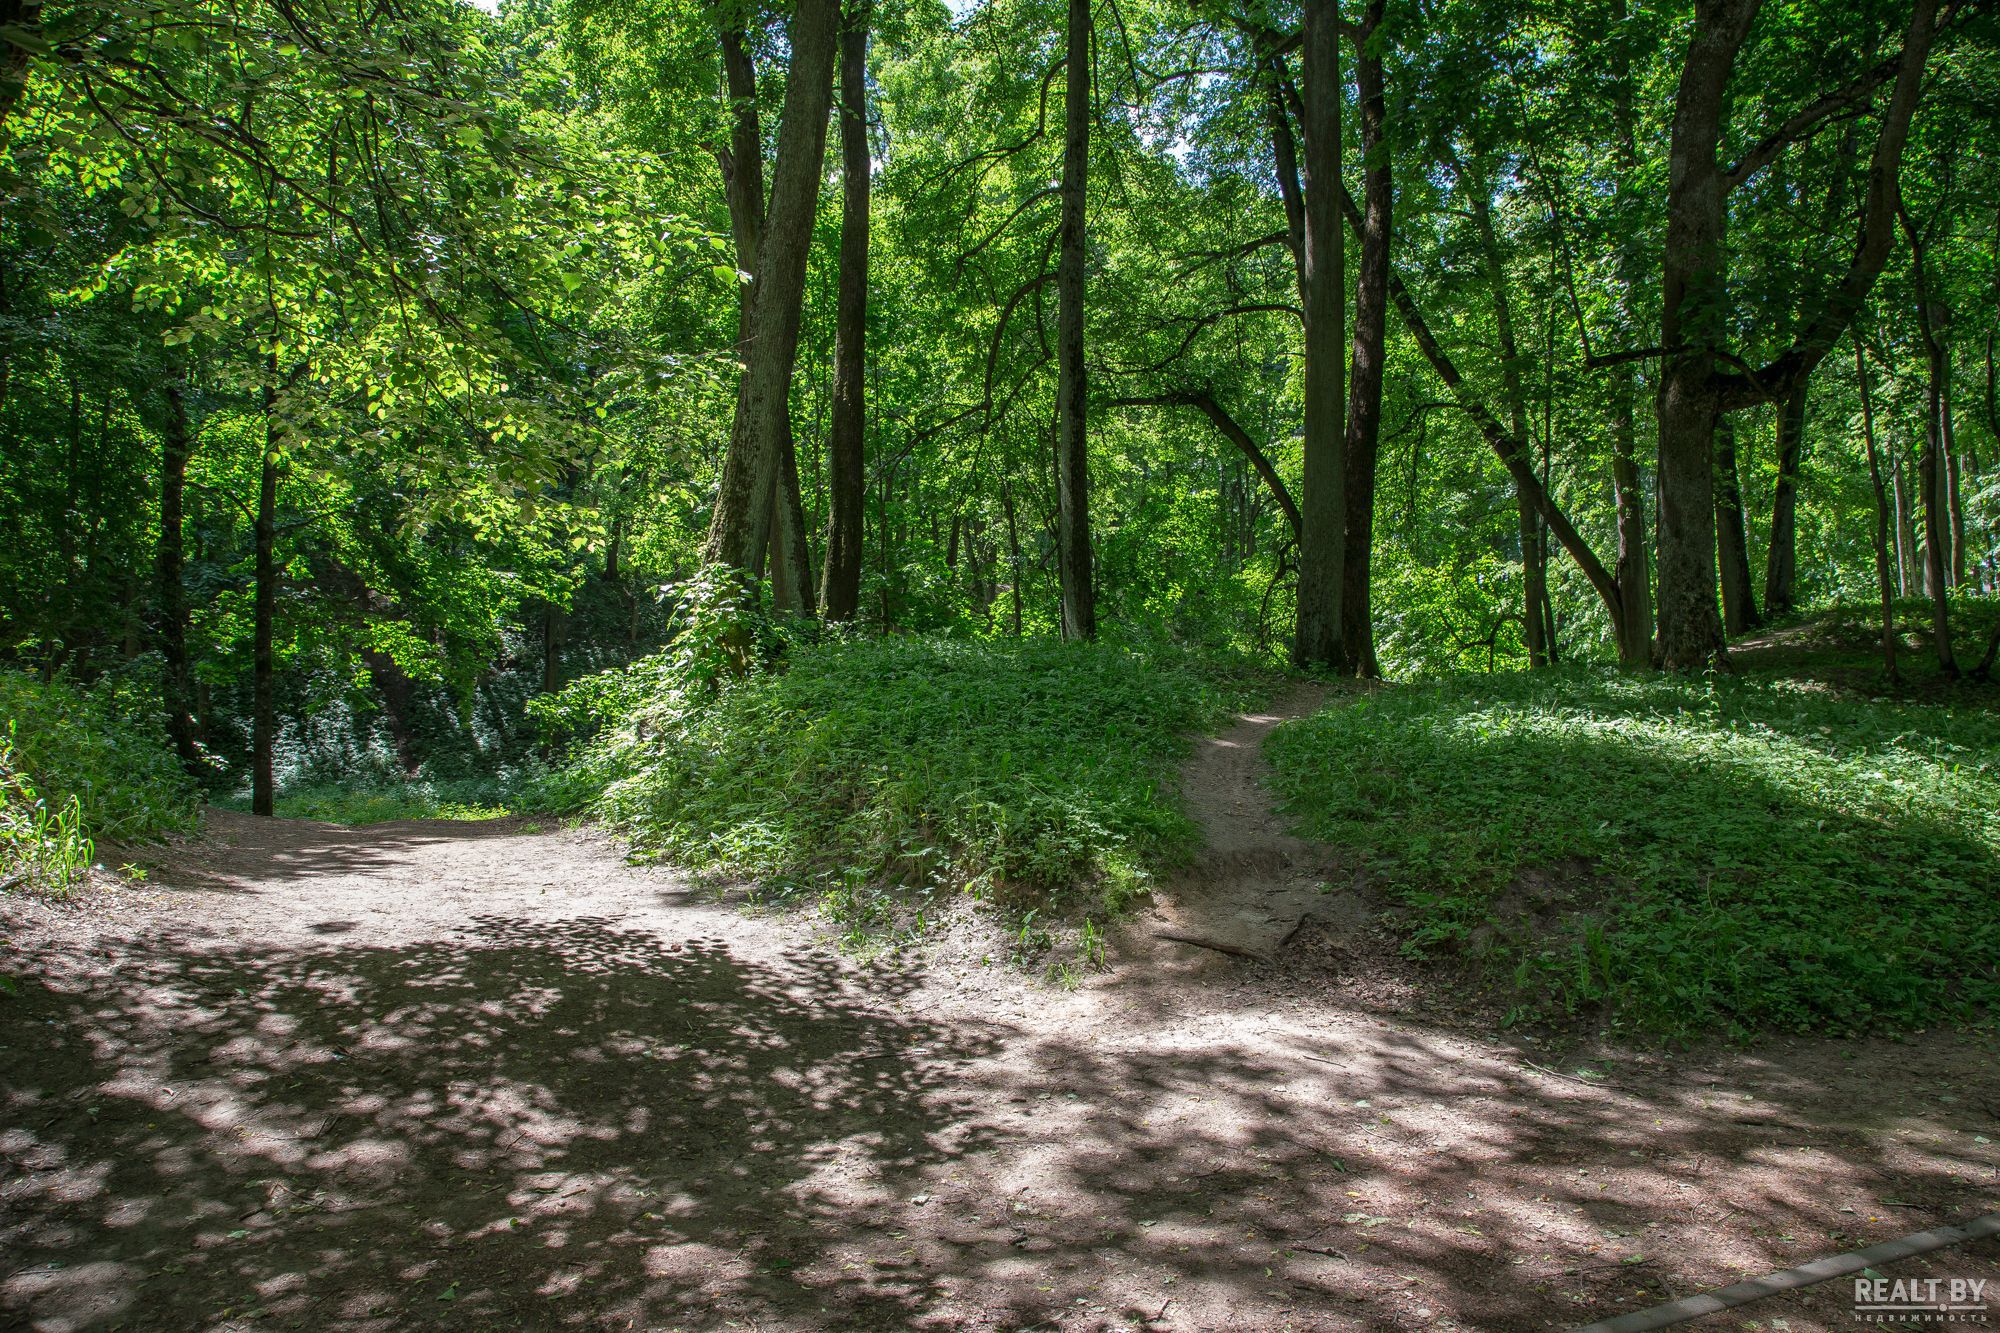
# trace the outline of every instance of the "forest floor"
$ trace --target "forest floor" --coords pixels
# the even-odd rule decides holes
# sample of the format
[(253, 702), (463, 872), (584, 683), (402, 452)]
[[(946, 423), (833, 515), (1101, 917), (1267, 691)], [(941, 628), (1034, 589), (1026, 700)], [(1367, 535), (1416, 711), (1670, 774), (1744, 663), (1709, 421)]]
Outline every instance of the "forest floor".
[[(1542, 1329), (1570, 1326), (2000, 1207), (2000, 1054), (1993, 1034), (1919, 1033), (1901, 1041), (1787, 1041), (1668, 1054), (1512, 1040), (1399, 958), (1363, 883), (1333, 851), (1288, 837), (1262, 785), (1261, 737), (1317, 697), (1304, 691), (1202, 743), (1185, 783), (1209, 851), (1113, 937), (1106, 969), (1067, 991), (1006, 965), (1006, 942), (967, 915), (923, 950), (861, 963), (839, 957), (803, 917), (751, 911), (671, 870), (629, 866), (602, 832), (512, 820), (340, 826), (212, 812), (205, 838), (150, 855), (148, 882), (101, 887), (67, 904), (0, 898), (0, 970), (20, 986), (0, 1007), (0, 1322), (39, 1330), (549, 1328)], [(1851, 1287), (1835, 1282), (1736, 1311), (1721, 1326), (1801, 1330), (1852, 1325)], [(2000, 1278), (2000, 1242), (1987, 1241), (1895, 1266), (1886, 1275)]]

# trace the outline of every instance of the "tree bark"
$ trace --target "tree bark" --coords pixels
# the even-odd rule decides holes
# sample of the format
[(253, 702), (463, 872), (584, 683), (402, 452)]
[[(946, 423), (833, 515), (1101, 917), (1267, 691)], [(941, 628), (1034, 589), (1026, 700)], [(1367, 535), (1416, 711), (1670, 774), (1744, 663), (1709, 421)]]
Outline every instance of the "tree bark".
[(1776, 458), (1778, 467), (1773, 492), (1764, 599), (1765, 615), (1775, 620), (1792, 615), (1796, 609), (1796, 504), (1798, 479), (1803, 455), (1808, 381), (1802, 379), (1785, 399), (1777, 416)]
[(798, 0), (789, 32), (791, 57), (769, 203), (757, 242), (743, 383), (704, 555), (706, 562), (746, 571), (754, 571), (768, 545), (789, 420), (789, 393), (799, 335), (806, 268), (821, 181), (839, 15), (839, 0)]
[(1913, 586), (1922, 576), (1913, 574), (1917, 567), (1916, 548), (1911, 502), (1904, 463), (1905, 449), (1892, 443), (1891, 471), (1896, 529), (1897, 578), (1899, 597), (1913, 596)]
[(775, 608), (809, 617), (815, 613), (815, 586), (812, 575), (810, 542), (804, 513), (793, 429), (788, 408), (783, 421), (777, 473), (774, 478), (773, 513), (769, 547)]
[(1889, 556), (1890, 509), (1876, 443), (1871, 392), (1863, 350), (1859, 338), (1855, 340), (1856, 371), (1862, 410), (1863, 438), (1875, 502), (1873, 540), (1881, 618), (1881, 643), (1886, 673), (1892, 682), (1899, 678), (1895, 629), (1894, 602)]
[(1363, 213), (1346, 420), (1344, 498), (1346, 512), (1340, 642), (1343, 672), (1363, 678), (1380, 677), (1372, 635), (1372, 538), (1386, 346), (1391, 243), (1393, 235), (1393, 168), (1387, 137), (1387, 109), (1383, 60), (1374, 40), (1384, 16), (1385, 0), (1368, 0), (1358, 31), (1357, 77), (1360, 145), (1363, 155)]
[(865, 542), (865, 391), (866, 325), (868, 294), (871, 163), (866, 116), (866, 68), (869, 16), (869, 0), (850, 0), (840, 42), (840, 123), (842, 154), (843, 204), (828, 461), (829, 509), (821, 601), (826, 619), (844, 622), (856, 615)]
[(1699, 0), (1676, 99), (1670, 150), (1661, 343), (1664, 353), (1659, 400), (1659, 624), (1663, 663), (1673, 669), (1697, 669), (1724, 659), (1725, 638), (1716, 612), (1711, 449), (1716, 414), (1784, 397), (1805, 379), (1838, 341), (1872, 288), (1891, 250), (1902, 159), (1936, 25), (1937, 0), (1917, 0), (1895, 68), (1895, 82), (1872, 153), (1856, 248), (1843, 277), (1813, 308), (1791, 345), (1759, 371), (1723, 374), (1718, 369), (1729, 314), (1724, 239), (1727, 193), (1771, 159), (1751, 154), (1740, 169), (1725, 172), (1716, 157), (1723, 140), (1723, 104), (1732, 67), (1759, 7), (1759, 0)]
[(274, 628), (277, 573), (275, 550), (279, 434), (275, 414), (278, 375), (277, 356), (272, 352), (265, 367), (268, 378), (262, 392), (265, 443), (261, 458), (259, 493), (254, 530), (252, 798), (252, 814), (272, 817), (275, 805), (274, 750), (276, 726)]
[[(1637, 372), (1633, 364), (1625, 361), (1614, 369), (1611, 433), (1616, 545), (1614, 567), (1619, 603), (1610, 616), (1620, 664), (1633, 668), (1650, 664), (1654, 622), (1645, 502), (1636, 431)], [(1619, 173), (1627, 191), (1640, 178), (1635, 87), (1632, 75), (1627, 3), (1614, 0), (1612, 14), (1619, 27), (1610, 49), (1610, 94), (1618, 133), (1616, 149)], [(1618, 269), (1619, 280), (1618, 331), (1630, 346), (1639, 335), (1639, 292), (1646, 282), (1644, 250), (1634, 244), (1620, 247)]]
[(156, 635), (163, 661), (163, 693), (168, 733), (181, 763), (191, 774), (204, 775), (208, 767), (200, 752), (187, 639), (190, 612), (184, 577), (184, 504), (187, 470), (193, 450), (186, 409), (184, 380), (176, 375), (166, 380), (160, 391), (165, 411), (160, 421), (161, 455), (159, 532), (155, 561), (155, 583), (158, 612)]
[(1623, 614), (1612, 616), (1619, 661), (1624, 666), (1643, 666), (1649, 663), (1653, 623), (1643, 487), (1636, 452), (1634, 400), (1637, 393), (1636, 376), (1629, 364), (1618, 368), (1613, 390), (1612, 459), (1616, 529), (1616, 581)]
[(1951, 638), (1948, 595), (1951, 531), (1944, 460), (1946, 455), (1944, 394), (1951, 367), (1941, 328), (1948, 312), (1932, 299), (1925, 238), (1905, 210), (1900, 214), (1912, 251), (1913, 284), (1917, 298), (1918, 326), (1926, 352), (1926, 426), (1919, 468), (1919, 481), (1924, 523), (1923, 557), (1924, 589), (1930, 601), (1934, 643), (1941, 673), (1950, 679), (1959, 676)]
[(1748, 555), (1746, 523), (1742, 506), (1733, 421), (1726, 413), (1717, 417), (1715, 432), (1715, 517), (1718, 561), (1724, 628), (1729, 635), (1741, 635), (1763, 624), (1755, 601)]
[[(1528, 439), (1527, 407), (1520, 374), (1521, 359), (1516, 338), (1504, 264), (1491, 216), (1492, 183), (1482, 161), (1470, 170), (1461, 169), (1458, 174), (1468, 202), (1482, 256), (1498, 346), (1503, 397), (1513, 438), (1524, 448)], [(1532, 492), (1516, 482), (1516, 501), (1524, 601), (1522, 623), (1532, 668), (1549, 665), (1546, 600), (1546, 568), (1538, 514)]]
[(1065, 148), (1060, 188), (1061, 215), (1058, 266), (1058, 382), (1055, 431), (1056, 443), (1057, 553), (1062, 634), (1065, 639), (1092, 639), (1096, 631), (1089, 505), (1088, 443), (1084, 349), (1086, 210), (1090, 107), (1091, 0), (1069, 0), (1066, 30)]
[(1659, 427), (1659, 635), (1664, 665), (1671, 669), (1701, 669), (1724, 659), (1725, 630), (1716, 610), (1713, 447), (1722, 398), (1715, 370), (1726, 321), (1724, 233), (1726, 186), (1717, 157), (1722, 141), (1724, 95), (1733, 63), (1758, 8), (1758, 0), (1699, 0), (1676, 98), (1670, 145), (1661, 347), (1665, 349), (1657, 408)]
[(1306, 0), (1304, 8), (1302, 133), (1306, 160), (1304, 212), (1304, 460), (1301, 501), (1301, 534), (1293, 660), (1296, 665), (1340, 669), (1346, 662), (1341, 646), (1346, 549), (1345, 448), (1345, 308), (1344, 235), (1341, 223), (1341, 82), (1338, 45), (1339, 16), (1334, 0)]

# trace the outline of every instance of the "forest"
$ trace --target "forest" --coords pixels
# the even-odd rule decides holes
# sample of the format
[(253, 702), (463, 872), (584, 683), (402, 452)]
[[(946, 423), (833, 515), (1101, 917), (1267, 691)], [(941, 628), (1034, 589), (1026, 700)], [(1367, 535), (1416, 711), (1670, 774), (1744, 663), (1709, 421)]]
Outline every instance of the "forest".
[[(2000, 8), (1980, 0), (0, 0), (0, 1154), (1, 1313), (26, 1327), (1537, 1328), (1591, 1324), (1843, 1252), (1905, 1277), (2000, 1275), (2000, 1122)], [(1838, 1282), (1753, 1298), (1775, 1328), (1844, 1326), (1862, 1298)], [(1755, 1134), (1782, 1122), (1801, 1160), (1771, 1166)], [(1930, 1250), (1868, 1250), (1981, 1213)]]

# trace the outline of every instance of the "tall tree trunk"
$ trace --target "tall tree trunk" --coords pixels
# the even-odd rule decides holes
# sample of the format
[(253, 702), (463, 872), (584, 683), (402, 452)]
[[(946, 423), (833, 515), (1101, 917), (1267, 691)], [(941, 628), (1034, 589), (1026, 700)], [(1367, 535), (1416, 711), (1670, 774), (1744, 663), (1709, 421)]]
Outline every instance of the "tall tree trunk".
[(1773, 492), (1765, 587), (1765, 614), (1774, 619), (1790, 616), (1796, 609), (1796, 500), (1798, 479), (1803, 455), (1807, 400), (1807, 381), (1802, 379), (1783, 403), (1777, 415), (1777, 473)]
[(1068, 0), (1066, 53), (1065, 150), (1059, 191), (1061, 207), (1058, 271), (1058, 382), (1056, 416), (1057, 554), (1063, 636), (1067, 639), (1092, 639), (1096, 634), (1094, 578), (1089, 512), (1088, 444), (1084, 350), (1085, 232), (1091, 84), (1091, 0)]
[(1950, 581), (1952, 588), (1962, 587), (1966, 580), (1966, 545), (1960, 456), (1955, 425), (1949, 348), (1947, 345), (1945, 371), (1940, 393), (1940, 437), (1946, 474), (1946, 491), (1951, 551)]
[(1713, 445), (1722, 402), (1715, 371), (1726, 320), (1724, 235), (1726, 187), (1718, 157), (1722, 142), (1724, 96), (1733, 63), (1759, 5), (1756, 0), (1700, 0), (1678, 87), (1670, 142), (1661, 347), (1665, 348), (1658, 398), (1659, 496), (1659, 635), (1664, 665), (1671, 669), (1702, 669), (1724, 658), (1726, 639), (1717, 611), (1714, 514)]
[(1619, 662), (1629, 667), (1648, 664), (1653, 627), (1643, 487), (1636, 452), (1634, 400), (1637, 393), (1636, 376), (1629, 363), (1618, 368), (1613, 390), (1612, 442), (1612, 479), (1614, 484), (1617, 546), (1615, 574), (1623, 614), (1613, 618)]
[(1913, 282), (1916, 291), (1918, 323), (1927, 358), (1926, 425), (1919, 475), (1924, 527), (1923, 554), (1925, 591), (1930, 600), (1934, 645), (1941, 673), (1950, 679), (1959, 676), (1951, 639), (1948, 596), (1951, 532), (1945, 468), (1945, 394), (1951, 366), (1942, 328), (1950, 312), (1932, 298), (1925, 239), (1906, 210), (1901, 213), (1905, 233), (1911, 245)]
[(1380, 676), (1373, 643), (1371, 582), (1372, 538), (1386, 342), (1391, 241), (1393, 234), (1393, 174), (1386, 134), (1386, 97), (1382, 55), (1374, 40), (1384, 16), (1385, 0), (1369, 0), (1358, 33), (1361, 48), (1357, 69), (1360, 146), (1364, 157), (1363, 217), (1346, 425), (1344, 495), (1346, 518), (1340, 644), (1345, 672), (1368, 679)]
[[(1491, 216), (1492, 183), (1484, 162), (1477, 162), (1472, 170), (1459, 172), (1480, 244), (1500, 355), (1502, 389), (1513, 438), (1523, 448), (1528, 441), (1527, 406), (1520, 373), (1521, 364), (1503, 260)], [(1546, 602), (1546, 564), (1537, 508), (1532, 489), (1516, 482), (1516, 503), (1524, 598), (1522, 625), (1532, 668), (1549, 665)]]
[(160, 421), (161, 455), (159, 532), (155, 561), (155, 587), (159, 617), (155, 632), (163, 660), (163, 696), (170, 739), (183, 766), (198, 777), (208, 770), (199, 748), (200, 735), (195, 716), (188, 645), (189, 604), (184, 580), (184, 503), (187, 471), (193, 448), (185, 401), (185, 381), (173, 375), (160, 388), (164, 411)]
[[(1650, 663), (1654, 624), (1644, 487), (1638, 452), (1636, 424), (1637, 374), (1632, 362), (1624, 362), (1614, 369), (1612, 420), (1612, 472), (1616, 534), (1615, 574), (1619, 603), (1610, 617), (1621, 666), (1644, 666)], [(1619, 175), (1628, 190), (1640, 179), (1635, 86), (1631, 73), (1631, 54), (1626, 0), (1613, 0), (1613, 16), (1618, 26), (1610, 52), (1612, 106), (1618, 133), (1616, 147)], [(1638, 344), (1640, 291), (1647, 284), (1644, 250), (1633, 244), (1619, 249), (1618, 331), (1629, 346)]]
[(1304, 213), (1304, 461), (1301, 494), (1301, 534), (1293, 659), (1296, 665), (1340, 669), (1346, 551), (1345, 446), (1345, 306), (1344, 237), (1341, 214), (1341, 84), (1338, 43), (1339, 14), (1334, 0), (1306, 0), (1304, 8), (1302, 133), (1306, 162)]
[(1882, 649), (1886, 673), (1892, 682), (1899, 678), (1893, 592), (1889, 556), (1890, 510), (1876, 443), (1871, 392), (1863, 350), (1858, 336), (1855, 341), (1856, 372), (1862, 410), (1863, 438), (1875, 502), (1873, 541), (1880, 604)]
[(1917, 573), (1916, 543), (1913, 522), (1913, 509), (1904, 462), (1905, 449), (1891, 442), (1891, 473), (1896, 531), (1897, 578), (1899, 596), (1909, 597), (1922, 576)]
[(857, 612), (864, 543), (866, 322), (868, 293), (871, 162), (866, 116), (866, 66), (870, 9), (868, 0), (850, 0), (841, 39), (840, 64), (840, 123), (842, 154), (843, 204), (828, 461), (829, 509), (821, 602), (826, 618), (835, 621), (849, 621)]
[(261, 458), (259, 495), (254, 530), (252, 790), (252, 813), (267, 817), (274, 814), (275, 794), (273, 755), (276, 729), (274, 627), (277, 577), (275, 551), (279, 434), (275, 413), (278, 378), (277, 356), (274, 351), (266, 361), (267, 382), (262, 391), (265, 443)]
[(1729, 635), (1741, 635), (1762, 625), (1753, 590), (1735, 444), (1735, 427), (1727, 414), (1717, 417), (1714, 445), (1715, 467), (1715, 516), (1718, 563), (1724, 627)]
[(1023, 597), (1021, 585), (1024, 567), (1018, 532), (1016, 509), (1009, 484), (1003, 483), (1001, 492), (1007, 529), (1013, 638), (1019, 639), (1023, 632)]
[(754, 571), (768, 545), (789, 422), (789, 392), (797, 351), (806, 268), (821, 181), (839, 16), (839, 0), (797, 0), (789, 33), (790, 61), (770, 198), (757, 248), (751, 296), (744, 378), (704, 555), (707, 563)]
[(811, 617), (815, 610), (815, 586), (812, 575), (810, 542), (804, 513), (793, 430), (788, 409), (783, 420), (777, 473), (774, 478), (773, 509), (769, 551), (773, 586), (773, 598), (776, 609)]
[(562, 607), (553, 602), (544, 602), (542, 619), (542, 648), (541, 693), (551, 694), (560, 690), (562, 684), (561, 651), (566, 635), (566, 618)]

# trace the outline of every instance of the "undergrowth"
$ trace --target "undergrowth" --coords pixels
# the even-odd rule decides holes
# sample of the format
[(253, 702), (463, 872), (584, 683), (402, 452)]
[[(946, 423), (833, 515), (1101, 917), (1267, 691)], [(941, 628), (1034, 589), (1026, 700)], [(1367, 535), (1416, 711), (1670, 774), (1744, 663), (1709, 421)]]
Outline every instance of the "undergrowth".
[(1980, 707), (1873, 702), (1787, 679), (1637, 677), (1578, 670), (1513, 677), (1458, 678), (1365, 696), (1279, 730), (1268, 747), (1285, 800), (1312, 835), (1357, 849), (1406, 910), (1410, 950), (1471, 957), (1523, 1020), (1594, 1014), (1615, 1027), (1678, 1039), (1717, 1029), (1849, 1032), (1975, 1019), (2000, 997), (2000, 717)]
[(0, 671), (0, 718), (4, 718), (4, 739), (0, 739), (0, 883), (58, 894), (69, 891), (92, 862), (95, 841), (140, 842), (195, 828), (199, 806), (199, 791), (177, 762), (157, 721), (133, 698), (120, 693), (114, 682), (88, 692), (61, 680), (45, 683), (24, 672)]
[(1020, 932), (1024, 957), (1047, 945), (1046, 921), (1102, 920), (1195, 846), (1196, 830), (1179, 808), (1172, 778), (1190, 735), (1208, 726), (1252, 688), (1249, 677), (1225, 666), (1104, 645), (973, 642), (911, 637), (764, 644), (713, 626), (692, 628), (666, 655), (577, 684), (543, 709), (547, 718), (602, 728), (571, 769), (571, 795), (628, 835), (636, 853), (754, 881), (768, 894), (816, 899), (854, 941), (920, 932), (959, 890), (999, 905)]

